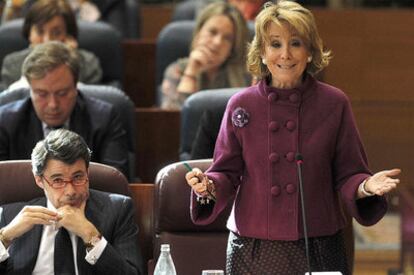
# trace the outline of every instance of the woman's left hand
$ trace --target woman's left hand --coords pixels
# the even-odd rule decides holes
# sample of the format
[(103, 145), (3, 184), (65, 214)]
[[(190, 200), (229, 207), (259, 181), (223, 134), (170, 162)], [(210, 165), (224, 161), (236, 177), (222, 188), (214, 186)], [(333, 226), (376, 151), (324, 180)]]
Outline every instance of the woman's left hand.
[(391, 170), (386, 170), (375, 173), (372, 177), (369, 178), (365, 184), (365, 190), (370, 193), (381, 196), (389, 192), (397, 187), (397, 185), (400, 181), (399, 179), (391, 178), (398, 175), (402, 172), (401, 171), (400, 169), (393, 169)]

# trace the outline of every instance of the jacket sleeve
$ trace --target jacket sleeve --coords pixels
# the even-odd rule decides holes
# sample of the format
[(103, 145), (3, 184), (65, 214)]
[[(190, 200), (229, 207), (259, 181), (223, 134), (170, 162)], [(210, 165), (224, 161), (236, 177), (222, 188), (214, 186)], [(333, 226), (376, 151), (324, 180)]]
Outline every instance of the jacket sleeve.
[(115, 167), (124, 173), (127, 178), (129, 174), (128, 159), (128, 148), (127, 135), (122, 122), (121, 122), (119, 113), (113, 108), (111, 108), (111, 112), (109, 122), (106, 129), (101, 146), (100, 162), (104, 163), (111, 166)]
[(196, 196), (193, 192), (191, 203), (191, 216), (194, 223), (202, 225), (212, 223), (234, 198), (239, 185), (240, 185), (244, 164), (242, 156), (242, 148), (231, 120), (232, 110), (232, 101), (230, 98), (230, 101), (225, 112), (216, 144), (213, 163), (206, 173), (209, 178), (213, 181), (216, 189), (216, 195), (217, 201), (215, 202), (213, 207), (209, 206), (199, 205), (196, 199)]
[(143, 263), (140, 248), (138, 245), (138, 228), (135, 222), (134, 217), (135, 213), (132, 201), (129, 197), (125, 197), (121, 204), (112, 236), (104, 236), (108, 241), (108, 243), (100, 257), (94, 266), (96, 269), (96, 274), (106, 274), (110, 275), (115, 274), (143, 274)]
[(368, 165), (367, 159), (351, 108), (349, 101), (347, 100), (343, 108), (342, 119), (337, 137), (337, 142), (333, 168), (334, 177), (348, 213), (356, 219), (361, 225), (372, 225), (378, 222), (385, 214), (387, 210), (387, 203), (384, 196), (375, 196), (356, 200), (356, 194), (358, 187), (365, 179), (371, 175)]

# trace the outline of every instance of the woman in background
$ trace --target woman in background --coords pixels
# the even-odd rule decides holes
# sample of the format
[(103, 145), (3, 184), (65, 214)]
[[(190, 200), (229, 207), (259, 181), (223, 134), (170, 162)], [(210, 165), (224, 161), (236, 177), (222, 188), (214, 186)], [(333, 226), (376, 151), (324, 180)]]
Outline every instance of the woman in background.
[(343, 215), (342, 205), (346, 208), (346, 212), (364, 226), (374, 225), (385, 215), (387, 208), (385, 194), (397, 187), (399, 179), (392, 178), (400, 173), (399, 169), (387, 170), (372, 174), (368, 167), (367, 160), (352, 112), (349, 100), (341, 90), (316, 80), (313, 75), (328, 65), (332, 53), (324, 50), (312, 13), (298, 3), (281, 0), (276, 4), (268, 3), (256, 18), (255, 37), (249, 49), (247, 64), (250, 72), (259, 79), (259, 83), (233, 95), (227, 106), (215, 148), (213, 164), (205, 174), (196, 168), (186, 174), (187, 183), (192, 187), (191, 216), (195, 223), (202, 225), (212, 223), (229, 202), (234, 204), (227, 225), (230, 231), (227, 250), (226, 274), (305, 274), (308, 270), (301, 210), (298, 165), (302, 162), (303, 192), (306, 204), (307, 232), (309, 239), (310, 264), (312, 271), (339, 271), (343, 274), (351, 274), (346, 256), (343, 230), (348, 222)]
[[(64, 0), (37, 0), (30, 8), (25, 18), (22, 33), (24, 38), (28, 40), (30, 44), (29, 48), (9, 54), (4, 58), (1, 72), (3, 83), (8, 86), (21, 78), (21, 68), (24, 60), (35, 46), (42, 43), (50, 41), (58, 41), (63, 42), (74, 48), (78, 48), (77, 40), (78, 30), (75, 16), (69, 4)], [(78, 49), (80, 60), (80, 74), (79, 81), (88, 84), (95, 84), (100, 82), (102, 77), (102, 71), (99, 60), (94, 54), (82, 49)]]
[(228, 3), (222, 2), (215, 2), (206, 7), (197, 19), (195, 28), (189, 57), (178, 60), (167, 67), (162, 85), (162, 108), (167, 109), (181, 109), (185, 99), (194, 93), (204, 89), (209, 89), (231, 87), (243, 87), (250, 83), (250, 79), (245, 68), (245, 62), (246, 48), (248, 40), (248, 31), (246, 23), (239, 11)]

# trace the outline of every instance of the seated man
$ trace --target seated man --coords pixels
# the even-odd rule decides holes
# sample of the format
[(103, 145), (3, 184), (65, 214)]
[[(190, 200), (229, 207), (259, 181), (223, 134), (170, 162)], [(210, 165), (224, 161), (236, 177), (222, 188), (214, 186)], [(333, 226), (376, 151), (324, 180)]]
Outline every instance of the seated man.
[(142, 274), (142, 262), (140, 250), (137, 244), (138, 229), (134, 221), (134, 210), (131, 198), (122, 195), (106, 193), (89, 188), (88, 170), (91, 152), (84, 140), (76, 133), (63, 129), (53, 131), (43, 140), (37, 143), (32, 153), (32, 168), (36, 184), (44, 190), (45, 196), (26, 202), (21, 202), (4, 205), (0, 208), (0, 274)]
[(71, 48), (60, 42), (48, 42), (35, 47), (23, 64), (23, 73), (31, 87), (30, 97), (0, 107), (0, 160), (19, 159), (29, 159), (31, 150), (38, 141), (44, 138), (51, 129), (61, 127), (72, 130), (82, 136), (94, 153), (92, 160), (116, 167), (128, 176), (128, 149), (126, 132), (122, 126), (119, 115), (111, 104), (84, 95), (75, 88), (78, 80), (79, 70), (78, 55)]

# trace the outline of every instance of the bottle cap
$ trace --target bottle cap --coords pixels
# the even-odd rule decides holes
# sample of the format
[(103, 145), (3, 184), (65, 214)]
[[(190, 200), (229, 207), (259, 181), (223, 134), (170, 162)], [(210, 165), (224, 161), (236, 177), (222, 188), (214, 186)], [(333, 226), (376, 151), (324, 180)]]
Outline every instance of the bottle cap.
[(170, 251), (170, 245), (168, 244), (162, 244), (161, 247), (161, 251)]

